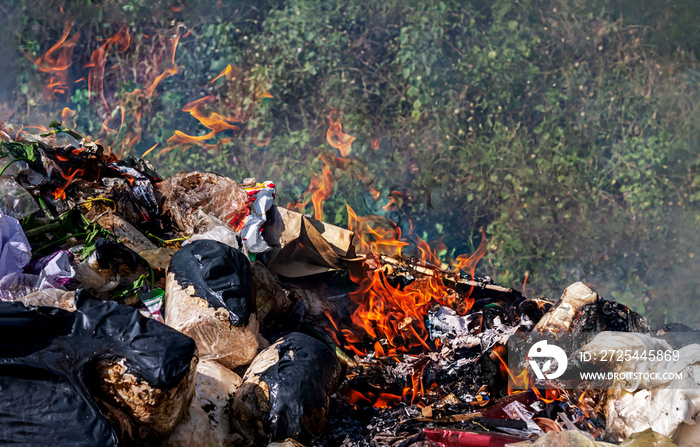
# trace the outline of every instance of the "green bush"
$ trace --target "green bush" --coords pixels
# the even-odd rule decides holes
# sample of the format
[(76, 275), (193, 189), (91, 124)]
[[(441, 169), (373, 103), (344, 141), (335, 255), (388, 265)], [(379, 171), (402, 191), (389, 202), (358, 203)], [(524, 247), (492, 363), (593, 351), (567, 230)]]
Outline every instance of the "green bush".
[[(51, 120), (66, 105), (75, 110), (78, 129), (98, 137), (105, 119), (122, 132), (102, 135), (115, 151), (139, 155), (157, 143), (159, 147), (148, 155), (164, 175), (191, 169), (212, 170), (238, 179), (251, 176), (276, 182), (281, 204), (308, 197), (309, 181), (326, 167), (332, 171), (333, 193), (324, 205), (324, 219), (343, 226), (346, 221), (345, 202), (361, 214), (383, 214), (428, 240), (439, 240), (448, 247), (445, 258), (472, 251), (479, 242), (479, 228), (486, 229), (489, 251), (476, 272), (517, 288), (529, 270), (528, 293), (555, 297), (570, 283), (580, 279), (595, 284), (603, 295), (625, 303), (642, 312), (697, 324), (697, 317), (684, 312), (699, 291), (697, 272), (699, 181), (698, 64), (694, 53), (699, 42), (690, 1), (654, 14), (654, 2), (647, 1), (634, 14), (631, 2), (492, 1), (388, 2), (309, 1), (265, 2), (234, 7), (211, 1), (183, 3), (182, 11), (162, 1), (114, 0), (95, 6), (90, 2), (72, 2), (62, 14), (30, 13), (55, 8), (49, 0), (24, 0), (10, 14), (18, 50), (10, 64), (14, 71), (13, 121)], [(46, 76), (31, 63), (59, 39), (69, 16), (82, 36), (74, 50), (74, 79), (86, 71), (83, 67), (99, 44), (126, 23), (132, 38), (128, 51), (109, 53), (105, 92), (112, 116), (89, 95), (84, 84), (76, 83), (69, 98), (45, 99)], [(177, 129), (195, 137), (210, 132), (181, 108), (207, 94), (217, 99), (206, 111), (240, 116), (239, 130), (222, 132), (201, 145), (157, 155)], [(344, 131), (357, 138), (347, 159), (325, 141), (331, 108), (341, 111)], [(132, 92), (146, 87), (168, 66), (167, 41), (181, 34), (175, 60), (179, 73), (164, 79), (149, 99)], [(241, 69), (240, 79), (210, 83), (229, 63)], [(140, 142), (128, 146), (140, 130)], [(275, 98), (262, 99), (266, 90)]]

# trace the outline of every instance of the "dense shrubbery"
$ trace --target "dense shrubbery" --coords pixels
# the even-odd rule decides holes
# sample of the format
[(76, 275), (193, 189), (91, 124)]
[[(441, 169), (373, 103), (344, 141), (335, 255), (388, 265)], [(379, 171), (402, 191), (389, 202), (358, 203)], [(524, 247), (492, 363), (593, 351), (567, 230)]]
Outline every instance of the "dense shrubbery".
[[(500, 283), (517, 286), (530, 271), (528, 291), (554, 296), (571, 281), (582, 279), (598, 285), (601, 292), (642, 310), (655, 308), (672, 319), (696, 322), (682, 310), (698, 295), (697, 260), (700, 191), (698, 150), (700, 74), (694, 53), (700, 40), (690, 1), (655, 15), (653, 1), (638, 7), (601, 0), (594, 7), (556, 1), (324, 2), (305, 0), (226, 6), (221, 2), (184, 2), (181, 7), (164, 1), (111, 0), (94, 7), (90, 1), (70, 2), (60, 14), (57, 1), (25, 0), (7, 14), (12, 25), (2, 31), (27, 57), (17, 52), (10, 62), (13, 121), (30, 122), (42, 113), (50, 120), (68, 104), (79, 130), (96, 137), (101, 134), (119, 152), (141, 131), (141, 140), (125, 151), (139, 155), (158, 142), (159, 146), (149, 157), (165, 175), (184, 169), (208, 169), (239, 179), (250, 175), (276, 181), (283, 204), (303, 196), (311, 178), (326, 168), (332, 172), (333, 193), (324, 206), (324, 219), (344, 225), (346, 201), (360, 214), (384, 214), (407, 228), (411, 220), (423, 238), (444, 242), (446, 258), (472, 251), (479, 240), (478, 228), (486, 228), (490, 250), (476, 272), (493, 276)], [(126, 23), (132, 42), (122, 53), (116, 47), (108, 54), (103, 91), (110, 110), (89, 96), (85, 83), (70, 84), (70, 93), (46, 100), (46, 73), (35, 70), (33, 62), (60, 38), (69, 17), (81, 35), (73, 51), (72, 80), (81, 77), (93, 51)], [(210, 111), (234, 111), (241, 120), (239, 131), (223, 132), (199, 146), (155, 156), (177, 129), (194, 136), (208, 133), (182, 106), (208, 94), (217, 99)], [(344, 131), (357, 137), (346, 160), (325, 141), (331, 107), (341, 111)], [(150, 99), (141, 93), (169, 64), (170, 38), (181, 36), (175, 57), (177, 73), (163, 79)], [(229, 62), (242, 70), (237, 80), (210, 82)], [(275, 98), (263, 99), (268, 90)]]

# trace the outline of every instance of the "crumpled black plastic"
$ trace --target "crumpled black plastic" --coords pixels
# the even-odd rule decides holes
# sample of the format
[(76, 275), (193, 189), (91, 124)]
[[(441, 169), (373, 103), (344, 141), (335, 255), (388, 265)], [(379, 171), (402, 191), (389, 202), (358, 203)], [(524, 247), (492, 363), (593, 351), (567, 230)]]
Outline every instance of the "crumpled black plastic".
[(169, 271), (173, 273), (178, 284), (183, 287), (193, 285), (197, 296), (207, 301), (209, 305), (216, 309), (223, 307), (229, 311), (229, 320), (233, 326), (244, 326), (248, 324), (249, 317), (255, 310), (255, 299), (251, 268), (249, 260), (241, 251), (220, 242), (212, 240), (197, 240), (182, 247), (172, 256)]
[(145, 381), (153, 388), (170, 389), (177, 386), (189, 371), (196, 347), (192, 339), (159, 322), (143, 317), (136, 309), (111, 302), (84, 299), (75, 313), (56, 308), (27, 306), (17, 302), (0, 302), (0, 443), (28, 446), (114, 446), (120, 443), (120, 435), (110, 424), (100, 408), (86, 383), (95, 372), (95, 361), (99, 359), (125, 359), (129, 372)]

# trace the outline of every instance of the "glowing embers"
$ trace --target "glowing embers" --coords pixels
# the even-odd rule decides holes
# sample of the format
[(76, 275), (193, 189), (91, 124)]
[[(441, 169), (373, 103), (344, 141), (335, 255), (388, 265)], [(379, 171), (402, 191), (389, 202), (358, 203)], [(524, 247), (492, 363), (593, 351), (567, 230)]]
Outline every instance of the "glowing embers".
[(58, 95), (65, 96), (70, 95), (68, 70), (72, 64), (73, 53), (74, 47), (80, 37), (80, 33), (76, 33), (69, 38), (72, 27), (72, 23), (67, 23), (62, 37), (44, 55), (33, 61), (36, 65), (39, 71), (49, 73), (50, 77), (46, 88), (50, 96), (54, 98)]

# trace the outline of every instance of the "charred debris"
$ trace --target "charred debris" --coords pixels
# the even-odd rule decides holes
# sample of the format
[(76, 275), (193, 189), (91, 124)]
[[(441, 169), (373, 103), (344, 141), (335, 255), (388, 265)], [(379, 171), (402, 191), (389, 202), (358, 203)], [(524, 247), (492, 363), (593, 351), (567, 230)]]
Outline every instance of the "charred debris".
[[(554, 445), (608, 445), (603, 440), (635, 445), (697, 445), (683, 441), (695, 426), (691, 409), (662, 428), (628, 418), (623, 410), (639, 403), (644, 396), (601, 390), (531, 389), (514, 393), (507, 378), (522, 371), (508, 371), (505, 343), (514, 333), (603, 331), (650, 332), (644, 319), (619, 303), (602, 299), (580, 282), (569, 287), (558, 302), (527, 298), (516, 290), (496, 285), (491, 280), (447, 271), (423, 259), (389, 255), (358, 242), (360, 235), (273, 205), (275, 184), (248, 179), (241, 183), (211, 173), (189, 172), (162, 179), (145, 160), (119, 159), (95, 143), (53, 122), (51, 132), (38, 136), (1, 124), (0, 191), (0, 442), (25, 445), (136, 445), (197, 446), (239, 445), (453, 446)], [(672, 397), (655, 396), (659, 406)]]

